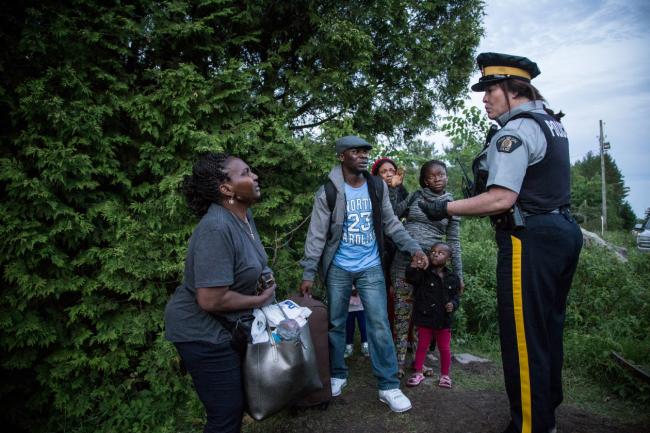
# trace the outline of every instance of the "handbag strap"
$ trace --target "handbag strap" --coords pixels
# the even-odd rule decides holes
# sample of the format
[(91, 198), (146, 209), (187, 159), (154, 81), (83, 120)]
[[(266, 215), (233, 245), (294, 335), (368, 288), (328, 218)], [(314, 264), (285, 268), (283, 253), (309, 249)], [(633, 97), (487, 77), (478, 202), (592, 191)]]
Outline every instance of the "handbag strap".
[(265, 318), (265, 324), (266, 330), (269, 336), (270, 343), (274, 346), (276, 345), (276, 343), (273, 337), (270, 327), (269, 320), (263, 308), (260, 308), (260, 310), (264, 316)]
[(284, 311), (281, 305), (275, 301), (274, 300), (275, 305), (277, 305), (285, 319), (287, 319), (288, 320), (289, 318), (285, 312)]
[(269, 321), (267, 315), (261, 307), (260, 310), (264, 316), (265, 317), (266, 325), (266, 330), (268, 334), (269, 338), (269, 342), (271, 346), (273, 349), (273, 362), (277, 362), (279, 357), (277, 344), (275, 340), (271, 331)]

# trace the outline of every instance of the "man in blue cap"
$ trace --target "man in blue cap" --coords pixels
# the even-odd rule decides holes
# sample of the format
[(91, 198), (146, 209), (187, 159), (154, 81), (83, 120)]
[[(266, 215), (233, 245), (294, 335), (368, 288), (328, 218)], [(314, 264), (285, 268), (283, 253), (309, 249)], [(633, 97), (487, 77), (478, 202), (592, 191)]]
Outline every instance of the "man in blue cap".
[(347, 367), (344, 359), (346, 323), (349, 301), (353, 285), (359, 292), (365, 311), (370, 357), (374, 374), (378, 381), (379, 399), (396, 412), (403, 412), (411, 409), (411, 403), (399, 388), (397, 360), (387, 315), (386, 289), (382, 263), (384, 234), (389, 236), (401, 251), (408, 252), (413, 258), (412, 266), (423, 268), (428, 267), (428, 260), (416, 241), (411, 238), (393, 212), (386, 185), (381, 178), (370, 175), (367, 170), (371, 144), (358, 136), (345, 136), (336, 141), (335, 149), (340, 163), (330, 171), (328, 182), (317, 191), (306, 241), (304, 258), (301, 262), (303, 269), (303, 279), (300, 290), (303, 294), (310, 294), (317, 272), (327, 288), (330, 327), (329, 334), (331, 382), (332, 396), (339, 396), (347, 382)]
[(540, 72), (536, 64), (525, 57), (496, 53), (482, 53), (476, 58), (483, 75), (471, 90), (485, 92), (483, 99), (488, 117), (498, 123), (501, 128), (488, 138), (486, 146), (474, 162), (475, 188), (467, 199), (450, 202), (419, 203), (430, 218), (439, 219), (455, 216), (491, 216), (498, 248), (497, 265), (497, 301), (499, 329), (505, 385), (510, 403), (511, 420), (504, 433), (553, 433), (557, 430), (555, 412), (563, 398), (561, 373), (563, 360), (563, 332), (567, 297), (577, 265), (583, 241), (581, 231), (570, 212), (570, 173), (569, 140), (560, 120), (563, 115), (546, 107), (544, 98), (531, 82)]

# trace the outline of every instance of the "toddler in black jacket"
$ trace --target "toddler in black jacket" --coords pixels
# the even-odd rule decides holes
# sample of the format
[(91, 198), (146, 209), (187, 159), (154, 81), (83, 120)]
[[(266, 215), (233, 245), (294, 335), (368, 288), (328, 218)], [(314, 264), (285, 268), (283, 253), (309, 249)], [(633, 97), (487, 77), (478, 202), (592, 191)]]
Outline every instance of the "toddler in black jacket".
[(406, 281), (413, 285), (414, 300), (412, 316), (412, 323), (417, 326), (418, 338), (418, 344), (414, 361), (415, 373), (408, 379), (407, 386), (417, 386), (424, 380), (423, 367), (426, 354), (432, 339), (435, 338), (440, 355), (440, 377), (438, 385), (445, 388), (452, 388), (452, 381), (449, 375), (451, 361), (451, 353), (450, 348), (452, 316), (454, 311), (458, 309), (460, 281), (459, 277), (448, 269), (447, 265), (451, 257), (451, 248), (446, 243), (438, 242), (431, 247), (429, 254), (430, 266), (425, 270), (410, 267), (406, 271)]

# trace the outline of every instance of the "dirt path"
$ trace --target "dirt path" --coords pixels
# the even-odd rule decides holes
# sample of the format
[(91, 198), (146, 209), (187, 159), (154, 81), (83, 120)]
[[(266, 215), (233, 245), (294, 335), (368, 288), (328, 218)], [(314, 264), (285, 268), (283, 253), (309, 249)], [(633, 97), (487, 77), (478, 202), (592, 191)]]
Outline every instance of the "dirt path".
[[(429, 378), (419, 386), (414, 388), (403, 386), (403, 390), (413, 403), (413, 409), (403, 414), (394, 414), (382, 403), (378, 401), (375, 379), (372, 375), (369, 361), (361, 356), (350, 358), (348, 363), (350, 370), (349, 383), (342, 395), (333, 399), (326, 411), (311, 409), (292, 414), (287, 411), (262, 422), (247, 421), (243, 431), (247, 433), (389, 433), (500, 433), (506, 426), (509, 420), (508, 403), (502, 383), (500, 367), (491, 363), (462, 365), (454, 361), (452, 375), (455, 381), (453, 390), (439, 388), (433, 378)], [(558, 410), (558, 433), (641, 433), (650, 432), (650, 422), (632, 421), (628, 424), (588, 412), (564, 403)], [(436, 370), (438, 365), (431, 364)]]

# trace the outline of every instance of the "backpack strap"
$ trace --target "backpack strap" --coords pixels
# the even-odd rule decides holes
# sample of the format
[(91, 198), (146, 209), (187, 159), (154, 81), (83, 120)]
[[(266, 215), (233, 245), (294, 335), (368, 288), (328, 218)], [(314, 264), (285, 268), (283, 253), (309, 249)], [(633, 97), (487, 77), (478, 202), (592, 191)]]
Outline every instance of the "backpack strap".
[[(331, 213), (334, 209), (336, 201), (337, 190), (331, 179), (328, 179), (324, 186), (328, 208)], [(381, 178), (376, 176), (369, 175), (365, 177), (369, 182), (373, 182), (375, 196), (377, 203), (381, 203), (383, 198), (384, 188), (384, 183)]]
[(333, 212), (335, 206), (336, 200), (336, 195), (337, 193), (336, 188), (331, 179), (328, 179), (324, 186), (326, 197), (327, 204), (329, 209), (330, 213)]

